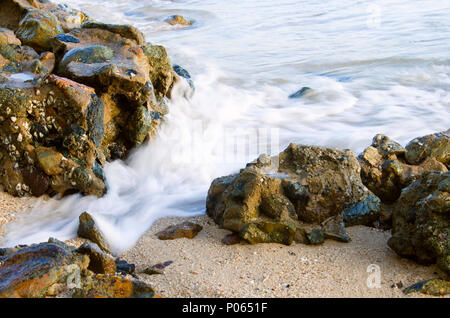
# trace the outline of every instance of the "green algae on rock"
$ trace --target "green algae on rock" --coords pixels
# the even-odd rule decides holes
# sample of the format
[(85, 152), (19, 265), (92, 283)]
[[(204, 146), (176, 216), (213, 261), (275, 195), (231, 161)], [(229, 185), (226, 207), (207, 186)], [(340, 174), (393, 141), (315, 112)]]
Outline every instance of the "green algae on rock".
[(20, 22), (15, 35), (21, 40), (23, 44), (28, 45), (40, 52), (51, 49), (51, 39), (59, 34), (64, 32), (56, 16), (52, 13), (39, 10), (35, 10), (27, 13)]
[(392, 230), (392, 236), (388, 242), (389, 247), (393, 249), (400, 256), (413, 259), (422, 264), (435, 264), (450, 278), (450, 195), (448, 187), (450, 180), (450, 172), (440, 172), (426, 171), (419, 178), (403, 190), (400, 197), (393, 207)]
[[(437, 146), (426, 145), (426, 141), (420, 142), (418, 138), (409, 143), (406, 149), (396, 142), (384, 135), (378, 134), (373, 138), (372, 145), (366, 148), (362, 154), (358, 157), (361, 167), (361, 177), (364, 184), (385, 203), (393, 203), (399, 198), (401, 191), (425, 171), (430, 170), (446, 172), (447, 168), (443, 158), (450, 153), (450, 149), (449, 136), (443, 133), (422, 137), (420, 140), (426, 139), (430, 143)], [(436, 147), (432, 156), (432, 147)], [(420, 155), (420, 160), (411, 158), (419, 158)]]
[[(215, 179), (209, 189), (206, 205), (207, 213), (222, 227), (239, 234), (241, 238), (251, 243), (274, 242), (290, 245), (294, 240), (308, 243), (307, 230), (302, 222), (319, 224), (329, 218), (341, 215), (347, 206), (376, 197), (362, 184), (359, 174), (359, 166), (355, 156), (349, 151), (341, 151), (319, 147), (303, 146), (292, 144), (280, 154), (278, 167), (269, 156), (263, 155), (236, 174)], [(364, 211), (372, 220), (379, 211), (379, 201), (374, 200)], [(328, 230), (328, 237), (342, 241), (350, 241), (349, 237), (340, 230)], [(354, 219), (353, 224), (368, 223), (368, 219), (361, 216)], [(362, 209), (353, 209), (357, 212)]]
[(144, 35), (131, 25), (107, 24), (93, 21), (82, 12), (46, 1), (5, 0), (0, 3), (0, 162), (2, 166), (0, 173), (0, 184), (5, 191), (17, 196), (30, 195), (80, 193), (101, 196), (106, 192), (105, 176), (102, 169), (106, 161), (125, 158), (133, 147), (138, 146), (156, 134), (162, 117), (168, 113), (167, 99), (178, 76), (173, 70), (165, 47), (146, 44)]

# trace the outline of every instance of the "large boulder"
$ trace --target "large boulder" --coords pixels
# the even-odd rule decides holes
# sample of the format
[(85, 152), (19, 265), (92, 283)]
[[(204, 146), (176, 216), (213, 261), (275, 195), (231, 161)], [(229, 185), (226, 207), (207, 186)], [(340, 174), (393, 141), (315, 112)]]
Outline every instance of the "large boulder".
[[(155, 134), (161, 121), (161, 116), (167, 114), (167, 110), (160, 105), (164, 97), (169, 95), (169, 89), (173, 83), (174, 73), (170, 66), (170, 73), (162, 66), (162, 62), (155, 62), (147, 56), (147, 46), (143, 34), (133, 27), (128, 25), (112, 25), (90, 22), (86, 22), (81, 27), (63, 35), (58, 36), (53, 39), (53, 49), (59, 62), (58, 73), (78, 82), (86, 83), (95, 88), (105, 105), (105, 112), (104, 121), (105, 133), (101, 144), (107, 159), (111, 160), (126, 155), (131, 148), (139, 145)], [(170, 60), (165, 56), (169, 64)]]
[(0, 258), (0, 297), (31, 298), (42, 297), (52, 295), (55, 289), (61, 284), (66, 284), (70, 282), (76, 283), (82, 270), (86, 270), (89, 263), (89, 257), (79, 254), (73, 253), (68, 249), (53, 243), (43, 243), (32, 246), (21, 248)]
[(332, 216), (340, 214), (343, 210), (363, 201), (373, 194), (361, 183), (359, 164), (354, 154), (349, 150), (343, 151), (319, 147), (303, 146), (292, 144), (279, 155), (279, 167), (278, 172), (287, 174), (289, 176), (283, 179), (283, 187), (287, 196), (294, 204), (299, 219), (309, 223), (319, 223)]
[(417, 139), (409, 143), (406, 149), (396, 142), (384, 135), (377, 135), (373, 138), (372, 145), (366, 148), (362, 154), (358, 157), (361, 167), (361, 177), (364, 184), (385, 203), (391, 203), (398, 199), (402, 190), (418, 177), (425, 171), (429, 170), (446, 172), (447, 168), (445, 164), (450, 152), (450, 146), (448, 134), (442, 133)]
[(422, 264), (430, 264), (437, 263), (437, 265), (450, 279), (450, 172), (435, 172), (429, 171), (423, 173), (419, 178), (403, 190), (400, 197), (393, 207), (392, 227), (392, 236), (388, 242), (389, 247), (402, 257), (410, 258), (415, 260)]
[[(0, 172), (0, 180), (5, 190), (14, 195), (24, 195), (28, 193), (39, 195), (44, 192), (64, 194), (69, 191), (78, 191), (85, 194), (103, 195), (106, 190), (103, 178), (98, 172), (105, 161), (104, 157), (98, 146), (103, 134), (103, 103), (97, 96), (92, 88), (77, 83), (54, 75), (50, 75), (35, 81), (17, 83), (10, 81), (6, 84), (0, 85), (0, 103), (2, 107), (0, 111), (0, 159), (3, 168)], [(36, 184), (34, 178), (50, 180), (46, 189), (31, 187), (31, 183)]]
[[(363, 212), (371, 217), (352, 218), (353, 224), (367, 223), (378, 218), (380, 201), (361, 183), (358, 161), (351, 151), (341, 151), (333, 149), (292, 144), (276, 158), (263, 155), (236, 174), (215, 179), (209, 188), (206, 206), (208, 214), (222, 227), (237, 233), (244, 239), (251, 243), (272, 242), (291, 244), (298, 233), (306, 233), (302, 228), (301, 223), (319, 224), (332, 217), (342, 215), (346, 209), (358, 210), (354, 206), (361, 203), (369, 202)], [(337, 235), (343, 234), (338, 231)], [(278, 161), (279, 165), (274, 164)]]
[(46, 1), (28, 0), (2, 0), (0, 7), (0, 186), (11, 194), (21, 196), (30, 194), (39, 196), (45, 193), (62, 195), (77, 192), (88, 195), (102, 196), (106, 191), (105, 177), (103, 171), (104, 162), (125, 158), (133, 147), (139, 146), (156, 134), (163, 116), (168, 113), (167, 100), (174, 82), (179, 78), (173, 70), (165, 48), (148, 44), (140, 31), (129, 25), (106, 24), (93, 21), (80, 11)]

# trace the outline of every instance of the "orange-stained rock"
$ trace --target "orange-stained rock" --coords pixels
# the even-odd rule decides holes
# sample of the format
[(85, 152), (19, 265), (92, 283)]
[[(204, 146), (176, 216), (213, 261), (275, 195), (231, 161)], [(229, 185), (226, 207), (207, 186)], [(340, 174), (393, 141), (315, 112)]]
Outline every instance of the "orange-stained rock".
[(57, 87), (61, 89), (72, 88), (82, 89), (83, 90), (87, 93), (91, 94), (95, 94), (95, 90), (93, 88), (79, 83), (66, 78), (51, 74), (48, 78), (49, 80), (54, 82)]
[(73, 296), (77, 298), (153, 298), (157, 296), (153, 288), (142, 282), (138, 281), (133, 281), (123, 278), (115, 276), (110, 276), (101, 274), (97, 274), (87, 279), (83, 288), (77, 290)]
[(41, 243), (19, 249), (0, 258), (0, 298), (11, 297), (18, 298), (43, 297), (47, 296), (49, 291), (53, 285), (63, 283), (76, 284), (80, 279), (80, 273), (87, 268), (89, 261), (87, 256), (74, 253), (69, 249), (54, 243)]
[(170, 226), (164, 230), (156, 234), (160, 240), (170, 240), (180, 238), (187, 238), (192, 239), (201, 231), (203, 227), (197, 224), (187, 221), (180, 224)]
[(114, 275), (116, 272), (116, 264), (114, 258), (101, 250), (97, 244), (86, 242), (80, 246), (76, 251), (81, 254), (88, 255), (90, 259), (90, 261), (88, 269), (94, 272), (93, 273)]

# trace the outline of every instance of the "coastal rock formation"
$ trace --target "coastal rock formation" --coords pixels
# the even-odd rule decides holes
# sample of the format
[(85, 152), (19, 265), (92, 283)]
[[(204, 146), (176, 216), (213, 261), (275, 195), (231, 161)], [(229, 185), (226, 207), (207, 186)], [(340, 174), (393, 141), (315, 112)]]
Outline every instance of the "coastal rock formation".
[(436, 263), (446, 276), (450, 279), (450, 172), (438, 172), (426, 171), (419, 178), (403, 190), (400, 197), (393, 207), (392, 237), (388, 240), (388, 245), (400, 256), (413, 259), (422, 264), (432, 264)]
[(162, 118), (168, 112), (166, 99), (170, 97), (172, 87), (179, 77), (174, 70), (164, 47), (146, 43), (144, 35), (134, 27), (126, 25), (105, 24), (93, 21), (82, 12), (48, 2), (21, 0), (5, 0), (0, 4), (0, 185), (10, 194), (19, 196), (30, 195), (40, 196), (45, 193), (62, 195), (78, 192), (88, 195), (102, 196), (107, 190), (103, 167), (107, 161), (126, 157), (132, 148), (138, 146), (155, 135)]
[(430, 170), (439, 171), (443, 172), (448, 171), (448, 167), (450, 155), (450, 136), (448, 131), (414, 139), (404, 148), (398, 143), (383, 135), (377, 135), (373, 138), (372, 145), (366, 148), (362, 154), (358, 157), (361, 165), (361, 177), (364, 184), (385, 203), (392, 203), (400, 197), (401, 191), (425, 171)]
[[(115, 272), (109, 265), (114, 265), (114, 261), (107, 266), (111, 275), (101, 274), (95, 270), (105, 271), (105, 267), (98, 267), (98, 256), (100, 251), (91, 246), (83, 246), (76, 250), (62, 242), (50, 238), (49, 242), (36, 244), (8, 249), (2, 249), (0, 256), (0, 298), (10, 297), (23, 298), (32, 298), (63, 296), (71, 297), (156, 297), (155, 292), (151, 287), (139, 281), (131, 281), (127, 279), (114, 276)], [(89, 256), (84, 253), (88, 251)]]
[[(236, 174), (215, 179), (209, 188), (206, 206), (207, 212), (221, 227), (239, 233), (240, 237), (251, 243), (271, 242), (291, 244), (296, 237), (305, 237), (310, 241), (304, 230), (299, 230), (301, 222), (319, 224), (331, 217), (342, 215), (345, 210), (358, 211), (357, 206), (362, 205), (366, 208), (361, 210), (371, 216), (360, 220), (362, 222), (378, 218), (380, 201), (361, 183), (359, 164), (353, 152), (324, 148), (292, 144), (276, 158), (263, 155)], [(355, 224), (359, 218), (353, 218)]]

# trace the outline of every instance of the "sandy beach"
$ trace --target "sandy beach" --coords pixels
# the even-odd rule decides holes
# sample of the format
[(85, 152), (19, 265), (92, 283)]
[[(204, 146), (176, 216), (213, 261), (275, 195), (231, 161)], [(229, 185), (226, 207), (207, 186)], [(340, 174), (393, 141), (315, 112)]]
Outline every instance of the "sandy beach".
[[(434, 266), (421, 266), (412, 261), (398, 257), (386, 244), (391, 233), (362, 226), (347, 228), (352, 240), (349, 244), (327, 240), (323, 245), (315, 246), (296, 244), (289, 246), (278, 244), (262, 244), (252, 245), (244, 243), (228, 246), (220, 241), (230, 231), (221, 229), (206, 215), (188, 218), (161, 218), (141, 237), (136, 246), (119, 257), (135, 265), (138, 278), (151, 285), (164, 297), (309, 297), (427, 297), (416, 294), (405, 296), (399, 288), (391, 286), (400, 282), (405, 287), (419, 281), (432, 278), (437, 276)], [(0, 226), (13, 221), (15, 216), (26, 211), (32, 206), (36, 199), (30, 198), (15, 198), (0, 192)], [(154, 234), (171, 225), (181, 223), (185, 219), (202, 225), (203, 229), (194, 239), (159, 240)], [(368, 288), (367, 281), (372, 272), (366, 272), (372, 263), (380, 267), (380, 287)], [(149, 275), (142, 273), (145, 268), (166, 261), (174, 261), (164, 271), (162, 275)], [(80, 245), (84, 240), (76, 238), (67, 242), (73, 245)]]

